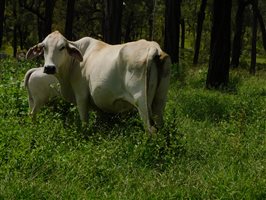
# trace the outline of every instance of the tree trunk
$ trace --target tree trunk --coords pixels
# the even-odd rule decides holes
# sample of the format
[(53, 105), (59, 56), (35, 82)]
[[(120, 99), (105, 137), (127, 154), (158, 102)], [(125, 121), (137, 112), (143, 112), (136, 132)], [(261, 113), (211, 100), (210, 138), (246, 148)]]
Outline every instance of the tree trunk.
[(13, 11), (14, 22), (13, 27), (13, 40), (12, 44), (13, 50), (13, 57), (16, 57), (17, 51), (17, 7), (16, 0), (13, 0), (13, 9), (12, 7)]
[(18, 28), (19, 40), (20, 44), (20, 48), (21, 50), (24, 49), (24, 43), (25, 41), (23, 33), (21, 29), (21, 25), (20, 25), (16, 28)]
[(262, 34), (263, 45), (265, 52), (266, 50), (266, 31), (264, 23), (263, 18), (259, 10), (258, 11), (257, 15), (258, 19), (258, 20)]
[(66, 15), (65, 30), (65, 36), (68, 40), (72, 40), (73, 38), (73, 24), (74, 18), (75, 4), (75, 0), (68, 0), (67, 3), (67, 11)]
[(165, 0), (165, 33), (164, 42), (165, 50), (170, 56), (173, 63), (179, 63), (179, 44), (180, 30), (180, 26), (181, 6), (181, 0)]
[(229, 80), (229, 76), (230, 54), (230, 48), (231, 18), (231, 14), (232, 0), (223, 0), (225, 1), (218, 0), (214, 0), (213, 9), (213, 18), (211, 34), (211, 41), (210, 52), (209, 65), (206, 84), (206, 88), (214, 88), (219, 89), (217, 88), (223, 87), (227, 85)]
[(202, 0), (200, 8), (200, 11), (198, 12), (197, 25), (197, 29), (195, 45), (194, 50), (195, 50), (194, 53), (193, 64), (198, 64), (198, 60), (200, 48), (200, 45), (202, 33), (202, 29), (205, 16), (205, 12), (207, 1), (208, 0)]
[(39, 16), (37, 16), (37, 21), (38, 35), (39, 42), (41, 42), (44, 38), (45, 36), (43, 32), (43, 21), (41, 20)]
[(185, 21), (183, 17), (180, 22), (181, 28), (181, 43), (180, 47), (183, 49), (184, 49), (185, 43)]
[(45, 11), (45, 16), (44, 20), (45, 19), (44, 30), (44, 34), (45, 38), (48, 34), (50, 34), (52, 30), (52, 21), (54, 6), (54, 1), (52, 0), (46, 0)]
[(155, 14), (156, 0), (150, 0), (150, 3), (148, 5), (148, 9), (149, 17), (148, 21), (149, 29), (149, 34), (148, 38), (149, 40), (153, 40), (154, 38), (154, 24)]
[(13, 57), (15, 58), (17, 54), (17, 27), (16, 24), (13, 28), (13, 44), (12, 42), (13, 50)]
[(0, 4), (0, 48), (2, 47), (3, 35), (3, 31), (4, 19), (5, 5), (5, 0), (1, 0), (2, 2)]
[(124, 38), (125, 42), (127, 42), (131, 41), (131, 32), (133, 28), (133, 26), (132, 28), (133, 24), (132, 22), (134, 18), (134, 13), (135, 12), (131, 11), (129, 17), (128, 17), (125, 29), (125, 34)]
[(236, 28), (234, 37), (233, 41), (232, 52), (231, 66), (236, 69), (239, 65), (239, 61), (241, 53), (242, 46), (243, 32), (243, 21), (244, 11), (247, 4), (246, 4), (245, 0), (238, 0), (238, 7), (235, 20)]
[(110, 44), (116, 44), (121, 43), (121, 24), (123, 5), (123, 1), (121, 0), (104, 0), (105, 9), (104, 10), (104, 29), (103, 31), (104, 41)]
[(256, 71), (256, 50), (257, 34), (257, 23), (258, 15), (257, 17), (258, 9), (258, 1), (256, 0), (254, 0), (252, 6), (253, 16), (252, 33), (252, 43), (251, 58), (250, 73), (254, 75)]

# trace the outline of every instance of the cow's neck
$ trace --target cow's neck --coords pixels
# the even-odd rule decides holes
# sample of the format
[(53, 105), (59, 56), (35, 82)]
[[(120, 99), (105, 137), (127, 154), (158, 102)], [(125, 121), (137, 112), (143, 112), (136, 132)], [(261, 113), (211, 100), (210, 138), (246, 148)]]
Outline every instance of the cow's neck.
[(61, 93), (64, 99), (65, 99), (69, 102), (76, 104), (75, 96), (73, 90), (71, 82), (71, 74), (73, 73), (72, 70), (74, 66), (75, 62), (73, 58), (70, 57), (62, 68), (63, 70), (60, 71), (58, 75), (58, 79), (60, 83), (61, 89)]

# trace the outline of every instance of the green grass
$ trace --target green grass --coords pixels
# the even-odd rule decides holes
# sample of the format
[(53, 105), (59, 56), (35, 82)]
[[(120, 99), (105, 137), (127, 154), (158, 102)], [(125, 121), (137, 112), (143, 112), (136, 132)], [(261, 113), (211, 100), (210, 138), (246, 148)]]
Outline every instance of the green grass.
[(94, 114), (90, 114), (90, 122), (86, 131), (82, 131), (77, 127), (78, 117), (77, 111), (73, 106), (69, 111), (65, 110), (66, 104), (59, 102), (58, 106), (43, 109), (38, 117), (38, 122), (33, 124), (27, 115), (28, 109), (26, 90), (22, 87), (24, 74), (29, 68), (34, 67), (34, 63), (24, 62), (19, 62), (12, 60), (0, 60), (0, 199), (266, 199), (266, 146), (265, 142), (266, 132), (266, 71), (259, 71), (257, 76), (251, 76), (245, 71), (232, 71), (228, 90), (218, 91), (212, 91), (204, 89), (206, 74), (206, 68), (188, 69), (180, 74), (184, 76), (181, 83), (172, 78), (165, 114), (165, 127), (155, 136), (151, 137), (144, 133), (141, 120), (137, 114), (132, 114), (121, 117), (115, 117), (99, 125)]

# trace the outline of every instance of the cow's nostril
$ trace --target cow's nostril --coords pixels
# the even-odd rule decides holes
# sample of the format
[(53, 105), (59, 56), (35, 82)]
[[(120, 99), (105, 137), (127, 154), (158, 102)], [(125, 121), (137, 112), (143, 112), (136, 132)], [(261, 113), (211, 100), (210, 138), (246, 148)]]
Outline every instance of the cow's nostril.
[(44, 66), (44, 73), (49, 74), (55, 74), (56, 72), (56, 67), (53, 65), (46, 65), (48, 66)]

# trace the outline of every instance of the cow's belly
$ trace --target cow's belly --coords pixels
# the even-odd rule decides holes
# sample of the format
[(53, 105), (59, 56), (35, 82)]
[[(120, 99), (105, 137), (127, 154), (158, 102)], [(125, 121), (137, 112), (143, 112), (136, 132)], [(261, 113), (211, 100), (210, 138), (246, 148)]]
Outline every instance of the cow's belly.
[(91, 92), (92, 98), (96, 106), (100, 109), (105, 112), (117, 113), (124, 112), (130, 110), (134, 108), (133, 103), (133, 98), (131, 101), (130, 95), (125, 92), (119, 91), (115, 91), (114, 87), (112, 90), (108, 88), (104, 88), (101, 86), (100, 86), (96, 88)]

